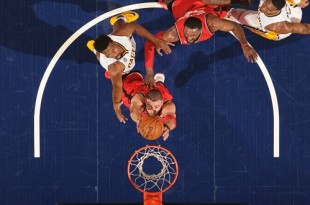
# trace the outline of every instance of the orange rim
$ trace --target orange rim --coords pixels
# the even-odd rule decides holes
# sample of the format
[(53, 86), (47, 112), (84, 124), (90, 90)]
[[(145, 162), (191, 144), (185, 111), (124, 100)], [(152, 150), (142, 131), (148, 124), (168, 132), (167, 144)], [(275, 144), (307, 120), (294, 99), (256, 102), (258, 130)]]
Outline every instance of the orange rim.
[[(161, 194), (171, 188), (175, 183), (177, 179), (178, 175), (178, 164), (176, 159), (174, 155), (168, 150), (167, 149), (160, 146), (151, 145), (147, 145), (143, 147), (135, 151), (135, 152), (130, 158), (128, 162), (127, 171), (128, 177), (131, 183), (135, 188), (141, 192), (150, 194), (154, 194), (159, 193)], [(139, 152), (143, 150), (147, 149), (150, 148), (158, 148), (156, 149), (162, 150), (169, 154), (173, 160), (175, 165), (175, 175), (173, 181), (165, 188), (159, 192), (149, 192), (145, 191), (138, 186), (132, 179), (130, 173), (131, 173), (130, 168), (131, 163), (133, 159)]]

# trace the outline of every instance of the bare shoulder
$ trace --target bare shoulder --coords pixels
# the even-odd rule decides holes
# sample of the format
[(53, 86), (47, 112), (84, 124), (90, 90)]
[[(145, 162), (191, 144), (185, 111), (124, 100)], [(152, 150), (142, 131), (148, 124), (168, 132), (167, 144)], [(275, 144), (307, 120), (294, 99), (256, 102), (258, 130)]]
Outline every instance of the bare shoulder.
[(212, 14), (207, 14), (206, 18), (207, 24), (209, 28), (212, 32), (214, 32), (218, 30), (219, 30), (219, 27), (220, 29), (225, 21), (222, 20), (224, 19), (221, 19), (216, 16)]
[(179, 38), (176, 27), (174, 26), (172, 26), (172, 27), (168, 29), (168, 30), (164, 32), (163, 37), (163, 39), (167, 41), (173, 43), (171, 42), (175, 42), (179, 41)]
[(142, 94), (140, 93), (138, 93), (132, 97), (131, 102), (132, 105), (143, 105), (144, 103), (144, 98)]
[(166, 102), (163, 106), (162, 113), (164, 115), (171, 114), (175, 114), (176, 110), (176, 106), (175, 105), (172, 101), (170, 101)]

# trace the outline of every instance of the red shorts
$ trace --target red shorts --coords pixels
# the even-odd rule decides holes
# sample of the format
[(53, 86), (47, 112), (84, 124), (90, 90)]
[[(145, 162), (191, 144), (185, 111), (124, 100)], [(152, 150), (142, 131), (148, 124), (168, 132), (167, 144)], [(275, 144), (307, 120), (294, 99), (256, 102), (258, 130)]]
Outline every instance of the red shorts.
[(130, 102), (132, 97), (138, 93), (143, 92), (146, 86), (145, 85), (143, 77), (140, 73), (136, 72), (135, 72), (128, 74), (123, 80), (123, 89), (122, 100), (124, 105), (128, 108), (130, 107)]
[[(207, 12), (205, 13), (210, 13), (210, 10), (214, 11), (214, 9), (218, 7), (218, 6), (205, 5), (201, 0), (175, 0), (172, 5), (172, 14), (173, 16), (176, 20), (184, 16), (187, 12), (197, 10), (195, 9), (203, 8)], [(217, 16), (221, 18), (223, 18), (226, 14), (226, 12), (223, 13), (223, 11), (215, 11), (218, 15)]]

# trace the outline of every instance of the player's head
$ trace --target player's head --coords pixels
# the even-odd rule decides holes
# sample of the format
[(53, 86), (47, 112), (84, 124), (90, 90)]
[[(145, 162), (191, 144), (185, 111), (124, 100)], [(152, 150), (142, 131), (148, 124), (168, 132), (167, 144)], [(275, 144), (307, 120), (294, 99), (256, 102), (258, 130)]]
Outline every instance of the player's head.
[(276, 10), (281, 10), (285, 5), (286, 4), (286, 0), (272, 0), (272, 4), (278, 9)]
[(122, 48), (113, 41), (109, 36), (103, 34), (99, 36), (98, 36), (96, 40), (95, 41), (94, 46), (96, 50), (97, 51), (103, 54), (107, 57), (110, 58), (115, 58), (117, 59), (121, 57), (123, 52)]
[(146, 109), (147, 113), (151, 116), (154, 116), (158, 114), (162, 107), (163, 103), (163, 99), (162, 95), (160, 91), (156, 89), (152, 89), (147, 93), (145, 97)]
[(282, 9), (285, 5), (286, 4), (286, 0), (266, 0), (265, 3), (263, 3), (262, 7), (264, 12), (266, 13), (264, 14), (270, 15), (274, 15), (278, 13), (275, 13)]
[(202, 25), (201, 21), (197, 18), (193, 17), (189, 17), (189, 18), (185, 20), (184, 25), (184, 33), (186, 40), (188, 44), (192, 44), (196, 42), (200, 36), (201, 34), (202, 29)]

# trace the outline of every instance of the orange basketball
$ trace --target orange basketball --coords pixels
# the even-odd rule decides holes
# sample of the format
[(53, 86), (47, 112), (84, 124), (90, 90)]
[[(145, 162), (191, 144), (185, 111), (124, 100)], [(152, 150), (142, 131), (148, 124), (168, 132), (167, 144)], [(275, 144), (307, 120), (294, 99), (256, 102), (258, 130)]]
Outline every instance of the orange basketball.
[(157, 117), (148, 116), (143, 119), (142, 119), (138, 125), (138, 129), (140, 133), (145, 139), (150, 140), (155, 140), (159, 138), (162, 134), (164, 129), (164, 125), (162, 121)]

